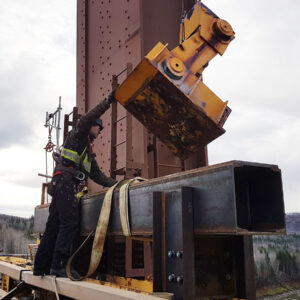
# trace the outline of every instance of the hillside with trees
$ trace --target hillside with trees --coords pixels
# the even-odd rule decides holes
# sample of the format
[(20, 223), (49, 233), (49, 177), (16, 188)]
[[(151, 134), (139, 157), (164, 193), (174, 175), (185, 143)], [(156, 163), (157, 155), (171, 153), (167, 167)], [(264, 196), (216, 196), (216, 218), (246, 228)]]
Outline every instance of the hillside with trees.
[(28, 244), (33, 242), (35, 240), (33, 236), (32, 237), (34, 220), (33, 216), (30, 218), (24, 218), (0, 214), (0, 252), (3, 256), (3, 254), (28, 254)]
[(260, 287), (292, 281), (300, 281), (300, 213), (286, 214), (286, 220), (287, 236), (253, 236), (254, 246), (255, 270), (256, 274), (257, 286)]
[[(254, 246), (255, 270), (256, 273), (257, 287), (260, 288), (272, 285), (281, 284), (285, 282), (300, 282), (300, 213), (286, 214), (286, 224), (288, 236), (253, 236)], [(0, 215), (0, 248), (1, 254), (28, 254), (28, 249), (27, 245), (34, 242), (36, 238), (32, 237), (34, 221), (33, 215), (31, 218), (23, 218), (5, 215)]]

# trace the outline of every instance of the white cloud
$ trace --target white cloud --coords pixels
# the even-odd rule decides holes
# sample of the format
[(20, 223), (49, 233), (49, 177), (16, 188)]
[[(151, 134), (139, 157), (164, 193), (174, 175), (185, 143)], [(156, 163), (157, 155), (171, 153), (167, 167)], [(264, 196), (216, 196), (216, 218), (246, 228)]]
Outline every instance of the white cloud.
[(300, 75), (300, 62), (298, 58), (300, 46), (300, 29), (298, 23), (300, 15), (300, 1), (291, 0), (284, 4), (280, 1), (232, 1), (209, 0), (205, 3), (216, 12), (219, 16), (228, 20), (232, 25), (236, 33), (236, 38), (229, 46), (224, 56), (215, 58), (204, 73), (204, 82), (219, 96), (225, 100), (229, 100), (229, 105), (233, 111), (224, 127), (227, 131), (223, 136), (209, 145), (209, 153), (210, 163), (214, 163), (236, 159), (241, 160), (278, 164), (282, 171), (286, 211), (291, 212), (300, 210), (300, 195), (299, 180), (300, 158), (300, 120), (299, 116), (300, 106), (300, 86), (298, 82)]
[(37, 172), (45, 173), (45, 153), (43, 149), (48, 141), (48, 132), (44, 125), (46, 111), (53, 112), (58, 104), (58, 96), (62, 96), (63, 113), (69, 113), (75, 104), (76, 81), (76, 4), (73, 0), (63, 1), (54, 0), (49, 2), (34, 0), (29, 0), (25, 2), (21, 0), (2, 0), (0, 4), (1, 15), (0, 26), (1, 43), (0, 48), (0, 101), (1, 105), (0, 132), (0, 213), (32, 216), (34, 206), (40, 203), (41, 193), (41, 184), (45, 178), (38, 177)]

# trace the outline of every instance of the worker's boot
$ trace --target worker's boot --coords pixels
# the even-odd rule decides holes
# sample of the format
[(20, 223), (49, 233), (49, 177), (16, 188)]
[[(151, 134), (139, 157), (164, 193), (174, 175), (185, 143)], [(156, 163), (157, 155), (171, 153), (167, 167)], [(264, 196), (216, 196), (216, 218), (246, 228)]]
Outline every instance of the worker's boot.
[(50, 274), (50, 270), (49, 269), (47, 270), (41, 270), (34, 268), (33, 269), (33, 275), (36, 276), (43, 276), (48, 275)]
[[(68, 277), (66, 272), (66, 268), (64, 267), (60, 269), (51, 269), (50, 271), (50, 275), (53, 275), (57, 277)], [(74, 269), (72, 267), (70, 271), (72, 277), (75, 279), (79, 279), (80, 277), (79, 273)]]
[[(50, 275), (53, 275), (59, 277), (68, 277), (66, 271), (67, 259), (65, 258), (61, 260), (60, 260), (59, 264), (55, 265), (57, 264), (52, 265), (52, 267), (50, 270)], [(70, 271), (71, 275), (74, 279), (79, 279), (80, 277), (79, 273), (74, 269), (71, 267)]]

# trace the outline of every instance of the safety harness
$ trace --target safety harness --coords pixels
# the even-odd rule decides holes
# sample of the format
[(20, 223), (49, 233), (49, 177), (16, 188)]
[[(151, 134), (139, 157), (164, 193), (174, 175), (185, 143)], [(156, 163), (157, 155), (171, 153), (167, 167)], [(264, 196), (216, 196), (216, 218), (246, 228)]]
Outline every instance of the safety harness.
[(86, 176), (85, 176), (84, 172), (77, 170), (72, 167), (67, 167), (61, 164), (57, 164), (54, 172), (53, 177), (60, 174), (67, 173), (68, 173), (78, 180), (81, 181), (83, 181), (84, 180)]
[[(89, 174), (91, 170), (91, 158), (94, 158), (95, 156), (92, 149), (93, 145), (91, 141), (90, 137), (88, 137), (88, 143), (89, 141), (88, 150), (86, 146), (80, 155), (77, 151), (76, 151), (63, 147), (60, 154), (53, 152), (53, 159), (57, 162), (56, 167), (53, 176), (67, 172), (80, 181), (83, 181), (86, 177), (85, 173), (79, 170), (83, 168), (85, 172)], [(78, 168), (64, 166), (62, 163), (62, 157), (75, 163)]]

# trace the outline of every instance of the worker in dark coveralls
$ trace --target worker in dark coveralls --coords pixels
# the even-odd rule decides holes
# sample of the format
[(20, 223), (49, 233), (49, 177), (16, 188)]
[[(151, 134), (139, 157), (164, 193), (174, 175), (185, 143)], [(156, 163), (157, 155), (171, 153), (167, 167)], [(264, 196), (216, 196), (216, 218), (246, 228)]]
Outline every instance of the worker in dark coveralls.
[(80, 118), (78, 125), (70, 132), (62, 149), (59, 160), (56, 166), (50, 186), (48, 190), (52, 197), (52, 201), (49, 208), (49, 216), (46, 225), (45, 233), (42, 238), (36, 254), (33, 274), (40, 276), (49, 274), (61, 277), (66, 277), (66, 267), (67, 261), (70, 255), (70, 248), (78, 229), (79, 221), (79, 211), (77, 195), (79, 184), (83, 178), (83, 173), (85, 178), (89, 177), (95, 182), (102, 186), (109, 187), (115, 184), (115, 180), (106, 176), (101, 172), (95, 159), (95, 155), (92, 151), (92, 142), (103, 128), (102, 121), (99, 117), (109, 108), (113, 98), (113, 94), (110, 94), (108, 98), (99, 103), (96, 107)]

